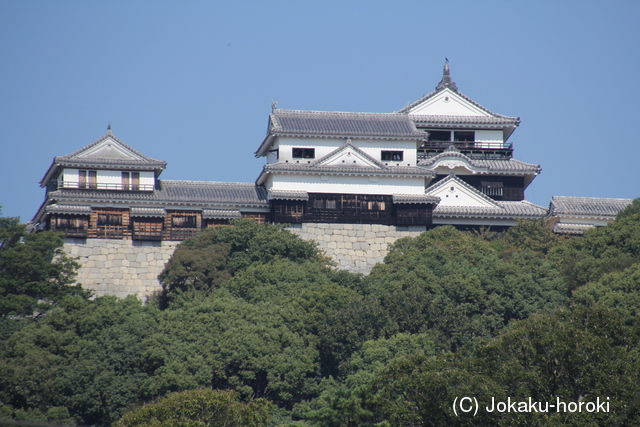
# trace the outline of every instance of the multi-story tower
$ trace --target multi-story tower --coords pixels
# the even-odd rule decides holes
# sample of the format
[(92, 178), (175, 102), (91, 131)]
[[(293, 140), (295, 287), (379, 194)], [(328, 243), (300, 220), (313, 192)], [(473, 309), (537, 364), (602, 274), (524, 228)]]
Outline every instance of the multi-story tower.
[(418, 130), (424, 132), (424, 141), (418, 150), (419, 165), (435, 174), (427, 186), (425, 194), (441, 198), (433, 214), (433, 225), (450, 224), (462, 228), (474, 228), (482, 226), (489, 226), (498, 231), (515, 224), (518, 218), (539, 218), (545, 215), (546, 209), (526, 201), (524, 194), (526, 188), (540, 172), (540, 166), (513, 159), (513, 144), (508, 141), (520, 122), (519, 117), (510, 117), (494, 113), (459, 92), (456, 84), (451, 79), (449, 65), (445, 63), (442, 79), (434, 91), (399, 111), (411, 118)]

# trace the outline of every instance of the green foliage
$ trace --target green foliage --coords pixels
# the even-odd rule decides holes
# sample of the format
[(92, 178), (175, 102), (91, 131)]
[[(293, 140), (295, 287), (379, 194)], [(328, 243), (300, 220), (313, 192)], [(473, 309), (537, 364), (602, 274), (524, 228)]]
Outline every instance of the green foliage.
[(232, 391), (201, 389), (172, 394), (154, 403), (146, 405), (126, 414), (116, 423), (114, 427), (235, 427), (265, 427), (269, 419), (270, 402), (263, 399), (256, 399), (245, 402), (241, 401), (238, 394)]
[(366, 385), (395, 358), (411, 355), (425, 355), (432, 356), (434, 352), (434, 346), (429, 336), (425, 335), (398, 334), (390, 338), (368, 341), (344, 364), (345, 378), (341, 384), (333, 382), (325, 384), (324, 390), (318, 398), (306, 405), (300, 405), (298, 409), (304, 418), (313, 422), (319, 426), (333, 426), (337, 425), (352, 426), (369, 425), (374, 419), (374, 413), (366, 404), (368, 392)]
[(366, 279), (370, 292), (378, 298), (388, 314), (393, 318), (400, 332), (415, 333), (431, 333), (440, 349), (453, 350), (468, 345), (476, 339), (494, 335), (511, 320), (525, 318), (536, 311), (563, 304), (567, 295), (567, 290), (557, 270), (543, 259), (529, 251), (515, 252), (509, 260), (503, 259), (492, 243), (470, 233), (461, 232), (451, 227), (439, 227), (414, 238), (401, 238), (391, 247), (383, 265), (377, 265)]
[(549, 259), (556, 263), (572, 289), (576, 288), (592, 281), (597, 281), (606, 273), (621, 271), (640, 261), (640, 199), (635, 199), (615, 220), (604, 227), (594, 228), (587, 230), (582, 238), (573, 238), (549, 252)]
[(574, 302), (586, 305), (602, 305), (610, 308), (621, 314), (625, 318), (627, 323), (630, 324), (636, 321), (640, 315), (640, 264), (636, 263), (621, 272), (617, 272), (605, 274), (598, 282), (591, 282), (575, 290), (572, 298)]
[[(59, 235), (42, 233), (6, 240), (0, 256), (13, 271), (11, 278), (29, 277), (11, 296), (27, 297), (22, 314), (45, 302), (39, 317), (0, 316), (0, 416), (63, 423), (133, 426), (192, 425), (345, 426), (502, 425), (607, 425), (619, 418), (628, 425), (640, 424), (632, 399), (639, 394), (638, 301), (640, 274), (636, 244), (640, 230), (640, 202), (636, 202), (610, 226), (588, 232), (584, 238), (559, 240), (540, 222), (522, 222), (503, 236), (461, 232), (449, 227), (438, 227), (415, 238), (399, 239), (390, 249), (387, 259), (366, 277), (331, 269), (316, 247), (279, 227), (244, 221), (206, 231), (180, 245), (161, 277), (167, 304), (143, 304), (135, 298), (100, 297), (93, 300), (63, 284), (72, 278), (71, 269), (46, 267), (61, 260)], [(618, 405), (611, 414), (481, 414), (476, 418), (453, 415), (452, 402), (458, 396), (475, 396), (480, 401), (531, 396), (538, 401), (591, 399), (597, 395), (611, 398)], [(16, 221), (3, 221), (6, 236), (20, 230)], [(3, 307), (16, 306), (14, 299), (1, 297)], [(581, 286), (570, 297), (568, 281)]]
[(79, 265), (63, 251), (63, 238), (62, 234), (50, 232), (42, 232), (34, 234), (24, 234), (25, 230), (24, 226), (18, 224), (17, 218), (0, 218), (0, 240), (2, 244), (0, 248), (0, 316), (23, 316), (41, 313), (48, 309), (58, 300), (66, 295), (75, 294), (86, 295), (79, 286), (73, 287), (68, 285), (74, 282), (76, 271)]
[[(439, 355), (433, 359), (419, 354), (395, 359), (369, 382), (361, 404), (372, 411), (371, 420), (385, 426), (464, 426), (487, 425), (511, 426), (566, 425), (578, 426), (591, 425), (611, 425), (616, 421), (622, 421), (624, 425), (637, 425), (639, 420), (634, 404), (638, 390), (638, 375), (639, 361), (637, 343), (639, 330), (637, 326), (624, 326), (621, 317), (611, 310), (595, 307), (574, 306), (534, 315), (526, 320), (515, 322), (496, 338), (477, 345), (473, 352)], [(509, 399), (526, 401), (530, 396), (533, 402), (556, 403), (556, 399), (566, 402), (591, 401), (611, 399), (611, 411), (607, 413), (555, 411), (537, 413), (491, 412), (484, 410), (494, 397), (498, 402)], [(481, 408), (475, 416), (452, 412), (454, 399), (470, 395), (476, 398)]]
[(283, 227), (269, 224), (258, 224), (248, 219), (232, 221), (232, 227), (215, 227), (205, 230), (192, 239), (188, 239), (178, 246), (173, 256), (159, 277), (164, 290), (164, 295), (170, 299), (172, 295), (192, 291), (208, 291), (219, 286), (235, 274), (255, 263), (268, 263), (278, 259), (287, 259), (296, 263), (305, 261), (326, 262), (313, 243), (301, 239)]
[(529, 250), (542, 255), (547, 255), (549, 251), (561, 243), (562, 238), (551, 231), (551, 227), (547, 219), (540, 219), (536, 220), (519, 220), (516, 226), (509, 228), (502, 239), (495, 240), (505, 247), (505, 251), (521, 250)]

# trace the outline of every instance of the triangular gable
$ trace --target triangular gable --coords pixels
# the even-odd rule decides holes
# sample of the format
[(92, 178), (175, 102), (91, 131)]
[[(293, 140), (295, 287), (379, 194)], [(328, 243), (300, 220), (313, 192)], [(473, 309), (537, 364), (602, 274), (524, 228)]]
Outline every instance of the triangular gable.
[(341, 166), (356, 167), (364, 167), (386, 169), (386, 167), (380, 162), (370, 156), (352, 144), (350, 138), (344, 145), (325, 156), (312, 163), (312, 166), (332, 166), (337, 167)]
[(440, 198), (439, 206), (474, 207), (492, 208), (497, 209), (502, 209), (496, 202), (469, 185), (458, 178), (451, 173), (449, 176), (432, 186), (427, 188), (425, 194), (431, 196), (435, 196)]
[(420, 102), (411, 106), (406, 112), (410, 115), (456, 116), (463, 116), (490, 117), (495, 116), (487, 110), (479, 107), (479, 105), (471, 101), (467, 98), (448, 88), (432, 93), (431, 96), (425, 98)]
[(67, 161), (78, 160), (99, 160), (103, 159), (128, 161), (154, 161), (143, 155), (116, 138), (109, 132), (105, 136), (98, 140), (69, 155), (59, 157)]

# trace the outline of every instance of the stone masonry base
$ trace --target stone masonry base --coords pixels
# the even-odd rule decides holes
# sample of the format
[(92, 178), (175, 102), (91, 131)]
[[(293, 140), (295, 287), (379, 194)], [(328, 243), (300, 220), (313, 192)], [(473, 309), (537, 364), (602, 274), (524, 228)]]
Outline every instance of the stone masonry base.
[[(161, 289), (157, 278), (172, 255), (179, 241), (141, 241), (106, 239), (74, 239), (70, 238), (65, 240), (65, 250), (70, 256), (75, 257), (81, 266), (78, 273), (77, 282), (82, 284), (85, 289), (92, 290), (96, 296), (111, 295), (122, 297), (134, 294), (144, 298)], [(382, 262), (387, 253), (387, 246), (399, 238), (408, 236), (415, 237), (425, 230), (425, 226), (392, 226), (361, 224), (340, 224), (304, 223), (291, 226), (289, 229), (304, 239), (317, 241), (319, 248), (335, 261), (338, 268), (357, 273), (368, 274), (376, 263)]]

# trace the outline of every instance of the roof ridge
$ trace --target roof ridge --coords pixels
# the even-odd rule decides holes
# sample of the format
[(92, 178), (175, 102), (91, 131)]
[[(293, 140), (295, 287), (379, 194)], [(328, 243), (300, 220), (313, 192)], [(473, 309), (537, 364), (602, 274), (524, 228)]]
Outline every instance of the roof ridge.
[(146, 161), (151, 162), (162, 162), (166, 164), (166, 162), (149, 157), (136, 150), (118, 138), (112, 133), (110, 128), (108, 128), (107, 133), (101, 137), (87, 145), (69, 154), (64, 155), (60, 156), (56, 156), (55, 159), (60, 159), (67, 160), (71, 159), (81, 153), (88, 150), (93, 147), (104, 141), (108, 138), (112, 139), (126, 149), (141, 157)]
[(311, 167), (315, 167), (320, 166), (321, 163), (327, 160), (345, 150), (349, 147), (353, 149), (357, 153), (380, 168), (383, 169), (388, 169), (388, 167), (383, 164), (369, 155), (358, 147), (352, 144), (351, 138), (348, 138), (346, 142), (341, 146), (324, 156), (318, 159), (311, 163)]

